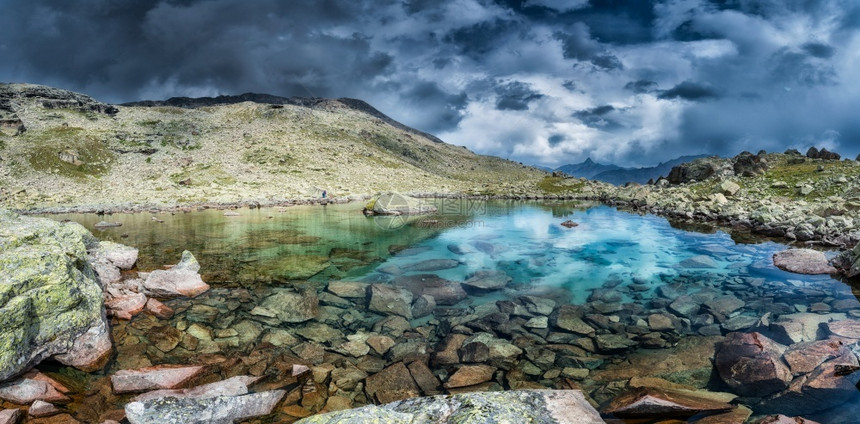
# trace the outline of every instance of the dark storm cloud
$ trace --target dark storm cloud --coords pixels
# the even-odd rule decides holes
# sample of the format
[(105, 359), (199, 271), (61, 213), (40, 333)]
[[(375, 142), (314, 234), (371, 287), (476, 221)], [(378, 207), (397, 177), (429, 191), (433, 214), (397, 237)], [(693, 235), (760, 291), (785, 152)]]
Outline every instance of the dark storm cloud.
[(833, 47), (829, 45), (817, 42), (809, 42), (802, 46), (803, 50), (812, 56), (819, 58), (825, 59), (829, 58), (833, 56), (835, 51)]
[(635, 81), (631, 81), (625, 84), (624, 88), (632, 91), (636, 93), (645, 93), (654, 91), (658, 88), (658, 84), (656, 82), (648, 80), (639, 80)]
[(516, 29), (517, 25), (514, 21), (500, 19), (496, 19), (492, 21), (481, 22), (468, 26), (456, 29), (444, 37), (445, 41), (455, 45), (462, 54), (475, 58), (482, 56), (495, 50), (498, 46), (500, 39), (510, 36)]
[(807, 54), (786, 49), (782, 49), (774, 54), (771, 61), (772, 65), (772, 74), (775, 80), (790, 83), (795, 83), (810, 86), (835, 84), (838, 76), (834, 68), (829, 63), (817, 63), (809, 58), (816, 55), (811, 53)]
[(594, 108), (578, 111), (571, 115), (579, 119), (582, 123), (591, 127), (603, 130), (615, 130), (623, 127), (621, 124), (608, 116), (617, 111), (613, 105), (603, 105)]
[(693, 101), (704, 100), (718, 97), (718, 93), (713, 89), (708, 86), (689, 81), (685, 81), (669, 89), (662, 92), (658, 97), (661, 99), (680, 99)]
[(565, 58), (590, 62), (597, 67), (605, 70), (618, 69), (623, 68), (621, 61), (598, 42), (591, 38), (588, 26), (581, 24), (572, 26), (568, 32), (556, 32), (555, 37), (561, 41), (563, 46), (563, 54)]
[(499, 85), (496, 89), (497, 96), (496, 107), (500, 110), (527, 110), (530, 102), (540, 99), (543, 95), (531, 89), (529, 85), (521, 82), (515, 81), (503, 85)]
[(290, 96), (358, 97), (396, 119), (478, 151), (532, 163), (555, 164), (580, 161), (588, 155), (602, 162), (648, 166), (681, 154), (734, 154), (741, 150), (828, 147), (853, 158), (860, 150), (860, 125), (854, 115), (860, 107), (860, 61), (854, 53), (860, 49), (860, 3), (848, 0), (661, 0), (639, 1), (599, 0), (257, 0), (145, 0), (126, 2), (102, 0), (0, 0), (0, 81), (24, 81), (68, 88), (111, 102), (253, 92)]
[(434, 108), (433, 113), (427, 113), (424, 118), (417, 122), (419, 126), (429, 132), (439, 132), (456, 127), (462, 117), (463, 110), (467, 104), (468, 98), (465, 93), (454, 94), (448, 93), (440, 88), (436, 83), (428, 82), (422, 82), (409, 89), (403, 93), (405, 98), (412, 99), (417, 103), (412, 106), (418, 109), (423, 109), (428, 106)]

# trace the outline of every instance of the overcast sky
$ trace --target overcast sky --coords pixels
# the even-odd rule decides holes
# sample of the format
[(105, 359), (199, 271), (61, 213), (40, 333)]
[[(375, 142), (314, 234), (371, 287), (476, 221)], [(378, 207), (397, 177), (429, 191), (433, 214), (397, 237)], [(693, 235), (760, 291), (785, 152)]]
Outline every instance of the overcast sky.
[(95, 0), (0, 0), (0, 81), (42, 83), (89, 94), (106, 102), (257, 92), (288, 96), (351, 97), (363, 99), (397, 120), (473, 150), (529, 163), (555, 166), (587, 158), (624, 165), (650, 165), (685, 154), (733, 155), (743, 150), (827, 147), (854, 158), (860, 151), (860, 2), (853, 0), (413, 0), (397, 1), (343, 0), (151, 0), (129, 1)]

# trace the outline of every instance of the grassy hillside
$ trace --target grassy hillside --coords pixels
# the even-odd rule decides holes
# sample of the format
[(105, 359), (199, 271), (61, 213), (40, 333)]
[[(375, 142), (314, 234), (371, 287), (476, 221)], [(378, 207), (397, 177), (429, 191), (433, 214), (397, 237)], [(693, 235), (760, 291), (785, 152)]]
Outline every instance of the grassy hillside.
[(188, 108), (165, 106), (117, 106), (115, 111), (105, 113), (105, 106), (87, 97), (57, 89), (17, 84), (0, 86), (0, 113), (6, 121), (19, 120), (27, 130), (16, 136), (13, 126), (6, 126), (0, 138), (0, 206), (22, 209), (70, 205), (123, 204), (165, 204), (195, 202), (229, 202), (243, 200), (274, 200), (318, 197), (323, 189), (333, 196), (365, 195), (387, 190), (478, 194), (493, 193), (522, 194), (533, 193), (544, 172), (509, 161), (475, 154), (462, 147), (447, 144), (346, 103), (355, 101), (323, 100), (310, 106), (248, 102)]

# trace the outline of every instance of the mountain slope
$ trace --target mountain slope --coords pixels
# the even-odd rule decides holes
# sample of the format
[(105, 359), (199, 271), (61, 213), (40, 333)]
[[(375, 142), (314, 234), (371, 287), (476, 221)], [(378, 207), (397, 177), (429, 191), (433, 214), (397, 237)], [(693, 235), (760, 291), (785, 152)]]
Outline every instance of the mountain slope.
[(388, 190), (451, 193), (530, 193), (545, 172), (500, 158), (478, 155), (397, 123), (362, 101), (347, 99), (290, 99), (253, 95), (197, 100), (190, 99), (112, 106), (66, 90), (26, 84), (0, 84), (0, 207), (26, 209), (64, 205), (170, 204), (195, 202), (275, 201), (318, 197), (323, 189), (333, 196), (365, 195)]

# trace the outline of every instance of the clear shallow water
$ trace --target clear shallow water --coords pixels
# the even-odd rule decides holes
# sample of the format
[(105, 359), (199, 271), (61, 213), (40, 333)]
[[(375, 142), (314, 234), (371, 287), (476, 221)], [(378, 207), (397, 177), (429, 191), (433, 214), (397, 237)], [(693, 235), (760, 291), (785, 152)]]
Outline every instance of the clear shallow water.
[[(454, 305), (438, 306), (431, 315), (411, 321), (412, 328), (394, 339), (398, 344), (415, 343), (430, 352), (450, 333), (452, 319), (494, 307), (496, 301), (521, 302), (527, 294), (562, 305), (581, 305), (588, 323), (607, 335), (619, 333), (638, 340), (631, 347), (611, 353), (582, 350), (582, 340), (565, 339), (552, 329), (525, 328), (525, 319), (513, 316), (496, 330), (498, 338), (526, 345), (570, 345), (567, 350), (588, 358), (589, 375), (575, 384), (602, 402), (618, 390), (612, 385), (635, 376), (654, 376), (700, 388), (726, 391), (713, 377), (708, 357), (713, 354), (714, 336), (728, 332), (717, 319), (698, 316), (677, 329), (648, 339), (640, 321), (653, 313), (665, 313), (672, 298), (684, 293), (705, 300), (731, 294), (746, 303), (730, 317), (750, 317), (742, 332), (767, 313), (772, 321), (799, 311), (848, 314), (860, 312), (860, 304), (848, 285), (825, 276), (802, 276), (774, 268), (770, 256), (786, 246), (761, 239), (755, 244), (739, 244), (725, 231), (703, 233), (681, 230), (660, 217), (622, 212), (609, 207), (561, 203), (436, 201), (442, 214), (403, 221), (399, 218), (367, 218), (360, 214), (361, 204), (238, 211), (240, 216), (225, 217), (222, 211), (209, 210), (185, 214), (83, 215), (52, 216), (76, 221), (90, 228), (100, 220), (123, 222), (122, 227), (93, 232), (100, 237), (140, 248), (139, 269), (147, 270), (175, 262), (184, 248), (193, 252), (203, 266), (204, 278), (214, 289), (198, 298), (168, 301), (178, 314), (170, 320), (158, 320), (144, 313), (128, 323), (114, 321), (113, 331), (119, 354), (106, 372), (161, 363), (208, 363), (225, 358), (240, 358), (229, 366), (218, 363), (220, 377), (242, 373), (271, 374), (284, 354), (301, 356), (295, 345), (314, 340), (327, 351), (324, 361), (342, 367), (362, 367), (369, 375), (402, 358), (392, 354), (351, 357), (339, 349), (348, 336), (377, 330), (383, 316), (368, 310), (364, 299), (350, 299), (343, 303), (322, 300), (329, 280), (398, 283), (403, 277), (430, 274), (458, 283), (483, 270), (502, 271), (512, 280), (504, 289), (485, 294), (473, 294)], [(319, 294), (322, 304), (319, 316), (305, 324), (268, 323), (250, 312), (273, 292), (291, 287)], [(507, 374), (528, 370), (519, 376), (539, 386), (562, 388), (569, 382), (546, 371), (569, 366), (558, 352), (555, 364), (544, 364), (530, 353), (523, 353)], [(104, 395), (100, 398), (81, 397), (80, 413), (91, 417), (122, 406), (127, 399)], [(214, 339), (185, 344), (194, 323), (211, 331)], [(76, 379), (91, 392), (108, 384), (101, 373)], [(409, 267), (447, 258), (447, 269), (411, 271)], [(478, 318), (464, 324), (471, 331), (486, 331), (494, 326)], [(296, 340), (271, 348), (272, 335), (285, 332)], [(167, 333), (184, 339), (180, 344), (156, 345)], [(443, 377), (453, 371), (450, 366), (432, 366), (432, 370)], [(817, 414), (821, 422), (840, 422), (838, 416)], [(843, 405), (848, 409), (860, 406), (860, 394)], [(265, 350), (268, 367), (253, 368)], [(569, 218), (580, 225), (569, 229), (559, 224)], [(272, 420), (289, 420), (289, 413), (282, 411)], [(68, 380), (69, 368), (54, 372)], [(368, 402), (360, 395), (353, 400), (355, 406)], [(299, 404), (314, 412), (322, 406)], [(513, 386), (503, 379), (499, 388)]]

